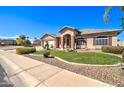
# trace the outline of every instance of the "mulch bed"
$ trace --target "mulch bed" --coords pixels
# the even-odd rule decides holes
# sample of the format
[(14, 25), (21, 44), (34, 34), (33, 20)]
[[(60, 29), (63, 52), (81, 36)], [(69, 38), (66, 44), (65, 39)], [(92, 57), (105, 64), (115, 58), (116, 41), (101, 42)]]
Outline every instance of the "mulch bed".
[(65, 69), (78, 74), (86, 76), (91, 78), (96, 79), (109, 84), (114, 86), (123, 87), (124, 85), (124, 75), (122, 75), (122, 71), (120, 67), (118, 66), (114, 67), (108, 66), (110, 67), (106, 66), (102, 66), (104, 67), (98, 66), (87, 66), (79, 65), (69, 64), (61, 61), (55, 58), (44, 58), (39, 56), (29, 55), (24, 55), (24, 56), (32, 58), (36, 60), (41, 61), (45, 63), (53, 65), (59, 67), (63, 69)]

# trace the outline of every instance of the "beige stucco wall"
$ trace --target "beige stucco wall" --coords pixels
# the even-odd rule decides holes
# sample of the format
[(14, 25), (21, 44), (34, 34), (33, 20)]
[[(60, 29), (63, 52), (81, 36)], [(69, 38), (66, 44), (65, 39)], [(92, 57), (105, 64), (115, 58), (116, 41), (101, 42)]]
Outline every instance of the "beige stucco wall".
[[(94, 47), (93, 42), (93, 38), (87, 38), (87, 47), (90, 49), (101, 49), (102, 45), (95, 45)], [(112, 38), (112, 46), (117, 46), (118, 42), (117, 43), (117, 38), (118, 37), (114, 36)]]
[(46, 42), (47, 41), (49, 45), (49, 47), (50, 49), (52, 45), (54, 49), (56, 47), (55, 42), (56, 41), (54, 37), (51, 36), (47, 36), (43, 38), (43, 46), (45, 46)]
[(51, 36), (47, 36), (42, 39), (46, 41), (49, 40), (54, 40), (55, 38)]
[(63, 36), (67, 34), (74, 35), (74, 32), (70, 30), (68, 30), (64, 32), (59, 36)]
[(117, 46), (118, 42), (117, 40), (117, 36), (113, 36), (112, 39), (112, 46)]
[[(52, 48), (52, 45), (54, 49), (56, 46), (55, 45), (55, 41), (53, 40), (48, 40), (49, 48)], [(45, 40), (44, 43), (44, 47), (46, 43), (46, 42)]]
[(81, 48), (84, 49), (85, 47), (85, 45), (77, 45), (77, 48)]
[(87, 38), (87, 48), (93, 49), (94, 48), (93, 43), (93, 38)]

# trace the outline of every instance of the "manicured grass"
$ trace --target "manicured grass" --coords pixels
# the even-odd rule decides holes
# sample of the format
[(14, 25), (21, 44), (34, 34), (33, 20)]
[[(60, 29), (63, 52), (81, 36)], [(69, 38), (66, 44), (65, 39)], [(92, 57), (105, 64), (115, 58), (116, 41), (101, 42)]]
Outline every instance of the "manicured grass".
[[(54, 50), (50, 50), (51, 55), (53, 55), (61, 58), (68, 61), (77, 63), (88, 64), (95, 64), (106, 65), (104, 64), (109, 65), (116, 64), (122, 60), (119, 58), (119, 57), (107, 54), (98, 53), (92, 52), (70, 52), (60, 51)], [(45, 52), (47, 51), (38, 51), (34, 54), (41, 55)]]

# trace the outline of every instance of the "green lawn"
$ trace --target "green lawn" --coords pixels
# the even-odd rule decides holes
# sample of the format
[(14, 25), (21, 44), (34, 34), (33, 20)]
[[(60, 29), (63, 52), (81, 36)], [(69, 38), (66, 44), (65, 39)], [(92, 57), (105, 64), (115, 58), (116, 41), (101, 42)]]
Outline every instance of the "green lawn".
[[(122, 60), (119, 58), (119, 57), (107, 54), (98, 53), (92, 52), (70, 52), (60, 51), (54, 50), (50, 50), (51, 55), (53, 55), (61, 58), (68, 61), (77, 63), (88, 64), (99, 64), (103, 65), (107, 64), (108, 65), (112, 64), (116, 64)], [(34, 54), (41, 55), (45, 52), (47, 51), (38, 51)]]

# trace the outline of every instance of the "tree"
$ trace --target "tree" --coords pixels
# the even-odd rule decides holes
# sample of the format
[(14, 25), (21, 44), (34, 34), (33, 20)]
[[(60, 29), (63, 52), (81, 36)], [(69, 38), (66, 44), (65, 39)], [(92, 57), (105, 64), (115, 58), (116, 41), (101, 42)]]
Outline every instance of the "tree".
[(16, 41), (17, 45), (24, 45), (24, 40), (21, 40), (23, 39), (19, 37), (15, 39), (17, 40)]
[[(104, 22), (107, 23), (108, 23), (108, 16), (112, 8), (111, 6), (108, 6), (105, 11), (104, 16)], [(124, 12), (124, 6), (120, 6), (120, 11), (123, 12)]]
[(17, 45), (26, 46), (31, 46), (31, 41), (30, 43), (29, 37), (27, 37), (24, 35), (20, 35), (17, 39), (16, 37), (16, 41)]
[(27, 39), (26, 38), (26, 36), (24, 35), (20, 35), (19, 38), (23, 40)]
[(24, 46), (27, 47), (31, 46), (31, 44), (30, 39), (29, 41), (28, 39), (24, 41)]

